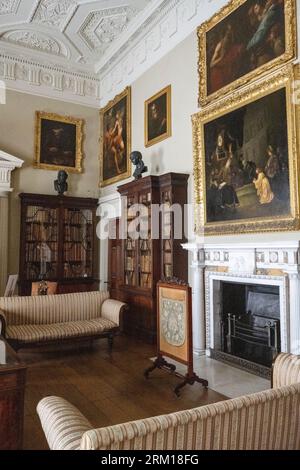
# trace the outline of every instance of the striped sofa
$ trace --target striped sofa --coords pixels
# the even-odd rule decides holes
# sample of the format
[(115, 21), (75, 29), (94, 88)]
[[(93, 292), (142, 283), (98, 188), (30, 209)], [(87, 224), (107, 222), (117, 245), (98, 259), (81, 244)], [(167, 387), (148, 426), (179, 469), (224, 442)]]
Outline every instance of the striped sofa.
[(286, 450), (300, 450), (300, 356), (281, 354), (276, 360), (273, 371), (273, 389), (189, 410), (108, 427), (95, 429), (77, 409), (64, 399), (56, 397), (46, 397), (38, 403), (37, 411), (50, 449), (57, 450)]
[(60, 341), (88, 338), (107, 337), (111, 348), (114, 335), (118, 332), (121, 326), (123, 313), (126, 308), (125, 304), (115, 300), (109, 299), (109, 292), (90, 292), (43, 296), (19, 297), (0, 297), (0, 312), (1, 332), (16, 350), (25, 347)]

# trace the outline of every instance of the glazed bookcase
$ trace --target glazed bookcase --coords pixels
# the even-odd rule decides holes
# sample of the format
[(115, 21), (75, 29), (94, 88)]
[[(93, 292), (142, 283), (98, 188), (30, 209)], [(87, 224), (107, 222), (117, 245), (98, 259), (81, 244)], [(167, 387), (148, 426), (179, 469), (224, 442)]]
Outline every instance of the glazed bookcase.
[(20, 248), (20, 267), (19, 294), (24, 295), (30, 295), (32, 283), (41, 280), (58, 282), (59, 293), (67, 293), (93, 290), (98, 288), (97, 260), (96, 225), (96, 216), (97, 200), (89, 198), (77, 198), (62, 196), (51, 196), (31, 194), (21, 194), (21, 225)]

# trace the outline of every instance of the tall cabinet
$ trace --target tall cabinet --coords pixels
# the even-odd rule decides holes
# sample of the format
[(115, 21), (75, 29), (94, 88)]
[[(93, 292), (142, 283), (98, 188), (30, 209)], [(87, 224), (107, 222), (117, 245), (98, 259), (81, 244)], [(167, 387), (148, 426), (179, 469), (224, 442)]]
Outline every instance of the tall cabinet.
[[(159, 280), (168, 277), (177, 277), (186, 281), (188, 277), (188, 261), (187, 254), (180, 245), (185, 242), (184, 231), (184, 209), (187, 202), (187, 183), (190, 175), (170, 173), (162, 176), (150, 176), (121, 186), (117, 189), (122, 197), (123, 211), (124, 216), (117, 223), (117, 239), (109, 242), (109, 285), (112, 296), (129, 304), (130, 309), (124, 327), (127, 333), (141, 338), (152, 343), (156, 341), (156, 285)], [(182, 231), (181, 236), (176, 239), (175, 235)], [(141, 232), (136, 237), (136, 227)]]
[(97, 200), (89, 198), (80, 198), (61, 196), (52, 196), (20, 193), (21, 205), (20, 267), (19, 272), (19, 295), (30, 295), (32, 282), (42, 280), (58, 282), (59, 293), (66, 293), (97, 290), (99, 286), (98, 275), (98, 253), (96, 236), (96, 218)]

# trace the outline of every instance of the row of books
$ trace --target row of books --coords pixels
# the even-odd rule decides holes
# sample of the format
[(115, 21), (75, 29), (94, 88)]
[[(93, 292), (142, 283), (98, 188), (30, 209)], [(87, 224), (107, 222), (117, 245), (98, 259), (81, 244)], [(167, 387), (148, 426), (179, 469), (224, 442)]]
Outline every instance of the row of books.
[(30, 242), (31, 241), (46, 241), (57, 242), (57, 225), (49, 226), (45, 226), (42, 224), (40, 224), (31, 223), (26, 225), (26, 240)]
[(83, 225), (88, 224), (92, 224), (93, 214), (91, 210), (87, 209), (79, 210), (69, 209), (65, 209), (64, 222), (67, 224), (81, 224)]
[(140, 259), (140, 268), (141, 272), (145, 273), (149, 273), (152, 271), (151, 266), (151, 256), (141, 256)]
[(57, 223), (57, 210), (55, 209), (49, 209), (43, 208), (39, 206), (28, 206), (27, 208), (26, 221), (31, 222), (38, 222), (42, 224), (42, 223), (53, 224)]
[[(40, 278), (41, 272), (40, 267), (35, 265), (27, 264), (26, 267), (26, 279), (30, 281), (34, 281)], [(43, 278), (44, 280), (55, 279), (57, 278), (56, 268), (57, 266), (58, 265), (54, 264), (50, 266), (49, 265), (47, 272), (43, 272)]]
[(151, 288), (152, 284), (151, 280), (151, 276), (150, 274), (142, 273), (140, 279), (140, 287), (143, 288), (147, 289)]
[(129, 257), (126, 257), (125, 264), (125, 270), (128, 271), (134, 271), (135, 269), (135, 258), (131, 257), (127, 256)]
[(92, 226), (90, 225), (86, 225), (78, 226), (80, 227), (67, 225), (65, 227), (64, 233), (65, 241), (77, 242), (86, 239), (90, 240), (91, 238), (91, 232)]
[(67, 262), (78, 262), (80, 261), (85, 262), (90, 255), (91, 255), (91, 250), (90, 248), (86, 249), (82, 244), (73, 244), (69, 243), (64, 245), (64, 260)]
[(76, 266), (65, 263), (64, 266), (64, 278), (88, 278), (92, 277), (92, 266), (88, 267), (84, 265), (81, 264)]
[(29, 244), (26, 246), (25, 261), (28, 262), (45, 262), (49, 263), (57, 259), (57, 245), (54, 241), (49, 243)]
[(125, 284), (128, 286), (134, 286), (135, 284), (135, 273), (133, 272), (126, 272), (125, 277)]

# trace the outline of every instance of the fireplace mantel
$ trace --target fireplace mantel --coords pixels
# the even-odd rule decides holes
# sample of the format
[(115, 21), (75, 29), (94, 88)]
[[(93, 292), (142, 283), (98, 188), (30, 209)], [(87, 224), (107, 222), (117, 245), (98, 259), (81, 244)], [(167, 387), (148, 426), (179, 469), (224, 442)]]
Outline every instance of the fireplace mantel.
[(5, 193), (10, 192), (14, 189), (11, 186), (11, 175), (12, 171), (23, 166), (24, 161), (20, 159), (5, 152), (0, 149), (0, 193)]
[(8, 224), (9, 212), (8, 194), (14, 190), (11, 186), (11, 172), (17, 168), (21, 168), (24, 162), (20, 159), (5, 152), (0, 149), (0, 218), (1, 222), (0, 227), (0, 257), (1, 261), (0, 268), (0, 295), (3, 295), (7, 280), (8, 268)]
[(209, 348), (209, 341), (207, 319), (208, 312), (212, 312), (214, 300), (212, 294), (208, 295), (209, 287), (204, 279), (212, 279), (207, 273), (213, 272), (219, 279), (231, 277), (242, 282), (248, 279), (264, 279), (269, 282), (279, 280), (286, 285), (286, 310), (284, 314), (287, 331), (284, 343), (288, 352), (300, 355), (300, 248), (300, 240), (291, 241), (248, 243), (223, 243), (217, 244), (196, 243), (183, 244), (183, 248), (191, 252), (193, 256), (192, 268), (193, 272), (193, 314), (194, 348), (196, 354), (204, 354)]

